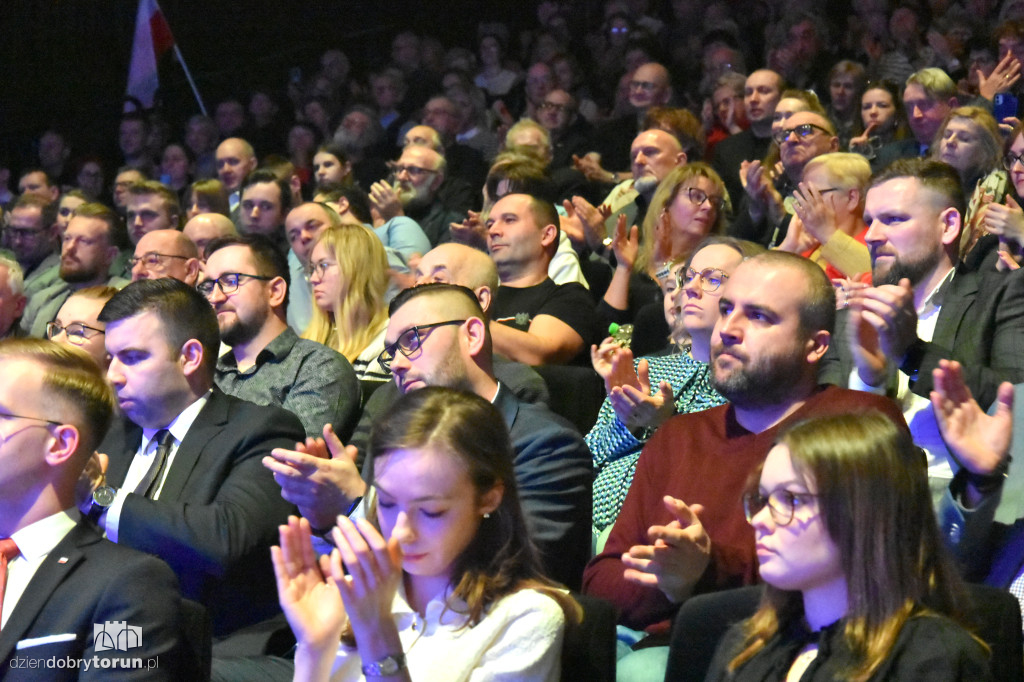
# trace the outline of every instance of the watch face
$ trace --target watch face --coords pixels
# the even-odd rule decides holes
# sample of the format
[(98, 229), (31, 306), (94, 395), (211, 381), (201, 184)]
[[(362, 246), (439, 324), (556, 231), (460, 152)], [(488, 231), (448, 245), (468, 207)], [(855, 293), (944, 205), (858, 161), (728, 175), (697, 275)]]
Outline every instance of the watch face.
[(399, 663), (393, 657), (389, 657), (380, 662), (379, 666), (380, 670), (383, 675), (392, 675), (396, 673), (401, 669)]
[(110, 486), (102, 486), (93, 491), (93, 501), (97, 504), (104, 507), (109, 507), (113, 502), (116, 496), (116, 489)]

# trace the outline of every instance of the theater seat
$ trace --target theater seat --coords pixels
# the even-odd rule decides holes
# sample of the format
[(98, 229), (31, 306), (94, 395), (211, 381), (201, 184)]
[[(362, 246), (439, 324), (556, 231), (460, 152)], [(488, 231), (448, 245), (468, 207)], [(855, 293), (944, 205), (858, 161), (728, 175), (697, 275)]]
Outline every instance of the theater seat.
[(572, 595), (583, 608), (583, 619), (579, 626), (568, 629), (563, 644), (561, 666), (561, 682), (614, 682), (616, 669), (616, 613), (614, 607), (608, 602), (602, 599), (573, 592)]
[(596, 422), (599, 411), (605, 397), (604, 383), (599, 375), (591, 368), (587, 367), (556, 365), (542, 365), (534, 368), (544, 380), (550, 396), (549, 405), (552, 411), (571, 422), (581, 435), (586, 435)]

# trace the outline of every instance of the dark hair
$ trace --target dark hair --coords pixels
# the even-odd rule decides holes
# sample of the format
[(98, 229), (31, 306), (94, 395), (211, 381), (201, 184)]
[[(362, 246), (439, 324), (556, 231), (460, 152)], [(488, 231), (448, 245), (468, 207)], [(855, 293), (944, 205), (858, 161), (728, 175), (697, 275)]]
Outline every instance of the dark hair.
[(280, 206), (282, 218), (286, 216), (291, 207), (291, 190), (287, 181), (279, 178), (279, 176), (272, 171), (265, 168), (260, 168), (249, 173), (240, 185), (239, 196), (241, 197), (247, 188), (256, 184), (273, 184), (278, 187), (280, 194)]
[(226, 216), (230, 216), (229, 198), (223, 184), (217, 179), (197, 180), (191, 184), (186, 194), (190, 204), (195, 202), (197, 198), (202, 198), (208, 206), (211, 212)]
[(19, 175), (19, 180), (27, 175), (34, 173), (40, 173), (44, 176), (47, 187), (55, 187), (55, 182), (51, 175), (43, 168), (36, 166), (32, 166), (23, 169)]
[[(813, 489), (819, 502), (821, 522), (838, 550), (850, 597), (844, 636), (854, 656), (847, 679), (862, 680), (869, 678), (888, 655), (907, 619), (928, 612), (959, 618), (963, 604), (962, 584), (944, 548), (933, 509), (925, 459), (908, 432), (882, 413), (873, 411), (815, 418), (791, 425), (775, 442), (788, 448), (794, 471)], [(728, 664), (731, 671), (756, 654), (772, 636), (803, 615), (801, 594), (767, 585), (760, 610), (745, 624), (746, 648)]]
[(898, 159), (873, 177), (869, 185), (868, 190), (890, 180), (907, 177), (917, 178), (922, 186), (937, 194), (942, 198), (945, 207), (953, 207), (963, 216), (965, 215), (966, 201), (959, 173), (951, 165), (932, 159), (915, 157), (915, 158)]
[[(290, 272), (286, 256), (274, 244), (265, 234), (249, 233), (215, 238), (207, 244), (205, 256), (208, 261), (212, 254), (223, 248), (236, 245), (248, 248), (256, 269), (255, 274), (266, 277), (274, 278), (279, 277), (283, 279), (290, 294)], [(287, 307), (288, 293), (282, 305)]]
[(519, 499), (513, 466), (514, 454), (507, 426), (499, 411), (488, 401), (474, 394), (438, 387), (425, 387), (402, 396), (372, 430), (368, 450), (376, 477), (380, 459), (396, 451), (427, 448), (458, 458), (466, 468), (478, 497), (499, 485), (505, 486), (500, 505), (482, 521), (475, 536), (453, 563), (451, 584), (454, 596), (468, 603), (468, 626), (476, 625), (484, 616), (488, 607), (502, 597), (524, 588), (539, 589), (553, 598), (570, 614), (573, 602), (557, 590), (543, 575), (537, 552), (531, 540)]
[(201, 343), (203, 350), (203, 367), (211, 380), (214, 374), (220, 342), (219, 329), (215, 313), (206, 298), (195, 289), (176, 279), (166, 278), (140, 280), (127, 285), (107, 302), (98, 316), (99, 321), (109, 324), (147, 312), (152, 312), (159, 318), (166, 334), (166, 342), (173, 351), (178, 352), (189, 339), (196, 339)]
[(365, 224), (370, 224), (372, 220), (371, 205), (367, 193), (355, 184), (345, 185), (338, 183), (333, 183), (319, 188), (317, 194), (326, 193), (334, 202), (343, 197), (349, 204), (349, 210), (356, 219)]
[(174, 228), (180, 230), (182, 226), (184, 215), (177, 192), (161, 182), (153, 180), (146, 180), (129, 185), (127, 191), (130, 196), (140, 196), (153, 194), (159, 196), (163, 201), (168, 216), (173, 219)]
[(436, 282), (429, 282), (404, 289), (391, 301), (388, 312), (391, 317), (401, 308), (410, 301), (425, 295), (435, 295), (445, 293), (459, 293), (471, 301), (474, 308), (474, 314), (483, 320), (487, 319), (474, 292), (470, 289), (464, 286), (456, 284)]

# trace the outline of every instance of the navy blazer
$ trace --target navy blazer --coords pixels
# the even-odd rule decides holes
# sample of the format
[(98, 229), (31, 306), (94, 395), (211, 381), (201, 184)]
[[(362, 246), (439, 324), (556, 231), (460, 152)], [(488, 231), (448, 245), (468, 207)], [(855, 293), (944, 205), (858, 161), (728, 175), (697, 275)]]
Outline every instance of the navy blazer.
[[(181, 602), (174, 574), (165, 563), (153, 557), (104, 540), (88, 522), (80, 522), (58, 543), (39, 567), (16, 605), (0, 635), (0, 678), (7, 680), (96, 680), (116, 678), (127, 680), (178, 680), (178, 649), (181, 645)], [(141, 646), (123, 651), (113, 650), (97, 652), (94, 639), (94, 625), (121, 621), (142, 629)], [(142, 669), (117, 670), (93, 666), (93, 656), (100, 658), (142, 658)], [(50, 658), (64, 660), (73, 659), (78, 667), (42, 668)], [(83, 658), (91, 665), (86, 670)]]
[[(281, 497), (279, 487), (261, 461), (276, 447), (292, 448), (306, 438), (299, 418), (277, 406), (261, 406), (229, 396), (215, 389), (177, 449), (157, 501), (133, 493), (127, 496), (119, 519), (118, 542), (163, 558), (177, 574), (184, 596), (204, 604), (211, 613), (215, 635), (220, 636), (270, 617), (279, 611), (269, 549), (278, 539), (278, 527), (296, 510)], [(106, 480), (119, 488), (140, 445), (143, 430), (125, 417), (113, 425), (98, 449), (111, 457)]]

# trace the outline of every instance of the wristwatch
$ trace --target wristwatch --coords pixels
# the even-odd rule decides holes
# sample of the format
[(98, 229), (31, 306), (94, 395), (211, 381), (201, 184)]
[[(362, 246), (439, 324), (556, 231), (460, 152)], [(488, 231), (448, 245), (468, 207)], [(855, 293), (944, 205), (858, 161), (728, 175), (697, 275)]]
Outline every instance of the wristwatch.
[(389, 655), (375, 662), (361, 666), (363, 675), (378, 677), (394, 675), (406, 668), (406, 657), (404, 653), (400, 653), (395, 655)]
[(92, 504), (87, 515), (87, 517), (95, 523), (98, 523), (99, 519), (113, 503), (116, 497), (117, 489), (108, 485), (104, 485), (95, 489), (92, 494)]

